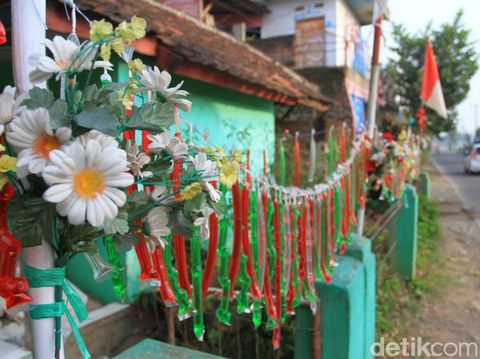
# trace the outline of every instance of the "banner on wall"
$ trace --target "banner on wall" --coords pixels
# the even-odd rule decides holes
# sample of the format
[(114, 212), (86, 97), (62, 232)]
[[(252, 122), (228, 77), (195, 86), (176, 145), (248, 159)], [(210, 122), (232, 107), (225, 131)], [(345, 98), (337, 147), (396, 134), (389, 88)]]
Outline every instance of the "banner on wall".
[(355, 95), (351, 95), (351, 100), (352, 110), (354, 121), (354, 126), (356, 133), (360, 133), (364, 131), (365, 125), (365, 100), (361, 97), (359, 97)]

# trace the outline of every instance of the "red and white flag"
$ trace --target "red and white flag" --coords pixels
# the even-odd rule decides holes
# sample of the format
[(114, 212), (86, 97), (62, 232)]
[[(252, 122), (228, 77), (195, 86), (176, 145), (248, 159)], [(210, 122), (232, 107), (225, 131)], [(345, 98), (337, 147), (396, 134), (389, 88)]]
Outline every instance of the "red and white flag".
[(420, 96), (424, 105), (432, 109), (440, 116), (446, 119), (447, 117), (447, 111), (442, 90), (440, 79), (433, 49), (429, 40), (427, 40), (426, 47), (425, 58)]

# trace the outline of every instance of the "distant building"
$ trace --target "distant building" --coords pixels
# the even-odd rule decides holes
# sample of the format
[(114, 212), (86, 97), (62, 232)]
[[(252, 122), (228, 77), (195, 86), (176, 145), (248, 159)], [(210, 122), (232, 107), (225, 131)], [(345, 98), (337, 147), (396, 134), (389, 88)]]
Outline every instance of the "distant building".
[(319, 119), (328, 123), (350, 119), (353, 127), (360, 131), (364, 123), (365, 105), (368, 99), (369, 71), (368, 51), (360, 31), (361, 26), (372, 23), (373, 0), (335, 0), (315, 1), (267, 0), (266, 4), (270, 12), (263, 16), (260, 39), (252, 41), (252, 44), (280, 62), (292, 68), (320, 87), (322, 93), (334, 101), (327, 111), (319, 114)]

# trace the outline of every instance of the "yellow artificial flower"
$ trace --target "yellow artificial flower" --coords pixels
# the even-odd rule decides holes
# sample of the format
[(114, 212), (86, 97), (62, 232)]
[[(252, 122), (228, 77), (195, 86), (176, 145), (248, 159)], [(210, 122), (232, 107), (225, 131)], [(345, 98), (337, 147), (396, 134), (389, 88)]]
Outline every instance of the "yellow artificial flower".
[(111, 46), (108, 44), (104, 44), (101, 46), (100, 55), (104, 61), (109, 61), (111, 56)]
[(240, 163), (242, 160), (242, 156), (243, 158), (242, 152), (237, 150), (233, 154), (233, 158), (232, 158), (234, 162)]
[(133, 73), (137, 73), (140, 72), (145, 69), (145, 65), (143, 64), (142, 60), (137, 58), (130, 61), (128, 63), (129, 70)]
[(0, 191), (2, 190), (5, 185), (8, 181), (8, 177), (5, 174), (1, 173), (0, 174)]
[(92, 25), (90, 29), (90, 39), (92, 42), (96, 42), (102, 40), (109, 35), (113, 33), (113, 25), (109, 22), (108, 22), (103, 19), (99, 21), (94, 20)]
[(117, 26), (116, 32), (118, 36), (122, 39), (125, 44), (129, 44), (136, 40), (141, 38), (145, 36), (146, 22), (143, 18), (132, 16), (130, 24), (124, 21)]
[(200, 193), (202, 192), (202, 187), (200, 183), (199, 182), (195, 182), (190, 185), (186, 186), (180, 193), (180, 199), (184, 201), (186, 200), (190, 200), (194, 198)]
[(237, 182), (238, 178), (238, 174), (239, 166), (238, 162), (225, 160), (222, 163), (221, 170), (219, 178), (220, 182), (225, 185), (228, 189), (231, 189), (233, 185)]
[(1, 143), (0, 146), (0, 151), (5, 151), (6, 149)]
[(10, 171), (15, 171), (16, 167), (16, 158), (8, 155), (2, 155), (0, 158), (0, 172), (4, 173)]
[(219, 145), (218, 147), (217, 145), (216, 150), (219, 156), (224, 157), (226, 157), (226, 154), (224, 150)]
[(398, 141), (400, 142), (403, 142), (406, 138), (407, 136), (407, 132), (403, 129), (400, 133), (398, 137)]
[(140, 17), (134, 16), (131, 19), (131, 26), (137, 40), (138, 39), (143, 38), (146, 34), (146, 28), (147, 24), (146, 20)]
[(118, 38), (111, 42), (112, 49), (118, 54), (120, 55), (122, 52), (125, 46), (124, 41), (123, 43), (122, 39)]

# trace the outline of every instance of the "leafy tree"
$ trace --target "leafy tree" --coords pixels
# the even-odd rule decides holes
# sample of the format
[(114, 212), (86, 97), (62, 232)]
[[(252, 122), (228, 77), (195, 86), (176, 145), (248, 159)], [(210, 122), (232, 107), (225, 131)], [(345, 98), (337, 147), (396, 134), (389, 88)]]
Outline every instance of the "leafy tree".
[(408, 115), (415, 115), (416, 110), (421, 106), (420, 92), (426, 41), (430, 39), (435, 53), (448, 114), (448, 120), (441, 119), (434, 111), (427, 109), (427, 115), (429, 120), (428, 129), (434, 134), (444, 131), (452, 130), (455, 126), (457, 118), (456, 106), (466, 98), (470, 89), (469, 82), (478, 69), (478, 57), (474, 47), (474, 43), (471, 38), (471, 31), (464, 26), (463, 19), (464, 11), (460, 10), (455, 16), (453, 22), (443, 24), (436, 30), (429, 24), (423, 33), (411, 34), (401, 25), (394, 25), (394, 36), (396, 44), (392, 49), (395, 54), (394, 58), (390, 59), (384, 72), (385, 76), (386, 86), (398, 96), (399, 101), (398, 105), (406, 109)]

